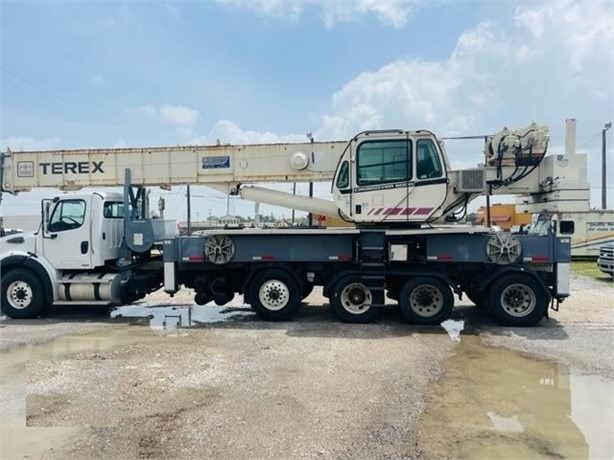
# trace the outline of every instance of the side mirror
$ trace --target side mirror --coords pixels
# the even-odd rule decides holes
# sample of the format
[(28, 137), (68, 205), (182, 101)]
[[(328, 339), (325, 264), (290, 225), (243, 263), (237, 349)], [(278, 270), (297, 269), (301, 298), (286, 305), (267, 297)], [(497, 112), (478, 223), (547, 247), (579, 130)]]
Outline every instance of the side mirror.
[(561, 220), (559, 224), (559, 228), (560, 234), (566, 235), (570, 235), (574, 234), (575, 229), (575, 225), (574, 221), (568, 220)]
[(44, 239), (49, 237), (54, 238), (58, 235), (49, 235), (49, 223), (51, 207), (51, 204), (57, 202), (57, 199), (49, 200), (51, 199), (43, 199), (41, 203), (41, 220), (42, 232)]

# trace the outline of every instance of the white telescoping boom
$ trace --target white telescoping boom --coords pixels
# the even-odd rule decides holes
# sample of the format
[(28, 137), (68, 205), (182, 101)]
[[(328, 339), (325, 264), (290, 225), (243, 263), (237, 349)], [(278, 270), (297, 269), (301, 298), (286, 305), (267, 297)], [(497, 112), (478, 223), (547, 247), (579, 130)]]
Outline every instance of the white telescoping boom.
[[(486, 138), (485, 164), (468, 170), (452, 170), (442, 143), (429, 131), (386, 130), (362, 132), (348, 142), (330, 142), (98, 149), (13, 152), (9, 150), (0, 157), (1, 192), (16, 193), (38, 187), (52, 187), (64, 190), (75, 190), (85, 187), (118, 186), (124, 184), (124, 170), (130, 170), (133, 185), (170, 187), (174, 185), (199, 184), (230, 194), (239, 194), (246, 199), (321, 214), (337, 216), (354, 223), (413, 224), (454, 221), (459, 210), (464, 210), (471, 199), (486, 194), (515, 194), (528, 212), (557, 211), (560, 206), (585, 208), (588, 202), (588, 186), (582, 175), (586, 176), (585, 158), (572, 154), (545, 157), (548, 143), (548, 128), (533, 124), (525, 129), (514, 131), (506, 129)], [(293, 195), (250, 185), (265, 182), (319, 182), (332, 180), (333, 201)], [(568, 125), (568, 136), (575, 138), (575, 124), (572, 120)]]

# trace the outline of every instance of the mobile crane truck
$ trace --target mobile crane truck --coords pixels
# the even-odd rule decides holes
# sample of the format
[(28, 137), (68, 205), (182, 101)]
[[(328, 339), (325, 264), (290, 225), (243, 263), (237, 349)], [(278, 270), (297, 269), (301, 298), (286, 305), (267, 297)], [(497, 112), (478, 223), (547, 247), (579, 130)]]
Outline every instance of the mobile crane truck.
[[(12, 152), (8, 150), (0, 156), (1, 192), (14, 194), (38, 187), (52, 187), (71, 192), (41, 202), (41, 228), (32, 234), (17, 234), (0, 239), (2, 312), (13, 318), (39, 317), (51, 305), (125, 305), (161, 288), (172, 296), (183, 286), (195, 290), (195, 303), (224, 305), (238, 293), (266, 321), (293, 318), (313, 286), (321, 286), (337, 318), (347, 322), (373, 322), (388, 298), (396, 300), (406, 318), (414, 324), (436, 324), (446, 319), (454, 308), (454, 296), (468, 295), (476, 304), (485, 306), (501, 325), (532, 326), (569, 295), (570, 241), (568, 223), (548, 221), (537, 234), (515, 234), (456, 223), (472, 198), (487, 194), (517, 194), (530, 211), (556, 211), (560, 203), (573, 203), (589, 187), (579, 178), (587, 158), (575, 153), (575, 120), (568, 120), (566, 155), (546, 156), (549, 129), (534, 124), (520, 131), (503, 130), (485, 139), (485, 163), (469, 170), (452, 170), (441, 141), (430, 131), (383, 130), (362, 132), (348, 142), (328, 142)], [(149, 218), (147, 186), (169, 187), (187, 184), (203, 185), (250, 200), (337, 217), (355, 223), (355, 228), (308, 228), (213, 230), (198, 236), (179, 236), (174, 222)], [(332, 181), (332, 201), (300, 196), (252, 185), (259, 182)], [(83, 187), (105, 187), (123, 185), (124, 192), (74, 192)]]

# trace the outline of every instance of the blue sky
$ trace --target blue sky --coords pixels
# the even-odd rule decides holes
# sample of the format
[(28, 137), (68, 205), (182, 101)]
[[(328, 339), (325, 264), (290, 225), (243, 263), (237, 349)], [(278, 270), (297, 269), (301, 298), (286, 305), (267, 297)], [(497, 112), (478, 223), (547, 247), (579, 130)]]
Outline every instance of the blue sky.
[[(613, 2), (519, 2), (271, 0), (261, 2), (232, 0), (201, 2), (1, 2), (1, 63), (0, 148), (23, 149), (135, 146), (225, 142), (237, 143), (304, 140), (306, 132), (313, 132), (317, 140), (346, 139), (363, 129), (400, 127), (410, 129), (427, 128), (442, 136), (491, 133), (506, 125), (518, 129), (534, 121), (551, 126), (551, 151), (562, 153), (564, 119), (578, 118), (578, 148), (590, 155), (589, 177), (592, 185), (592, 206), (599, 206), (601, 128), (614, 117)], [(37, 213), (37, 203), (44, 191), (3, 198), (0, 214)], [(471, 145), (466, 149), (450, 146), (452, 166), (465, 167), (480, 161), (479, 146)], [(202, 219), (210, 208), (215, 215), (225, 213), (225, 199), (205, 190), (201, 204), (196, 201)], [(175, 188), (170, 197), (176, 218), (182, 219), (182, 188)], [(247, 215), (253, 212), (253, 204), (235, 203), (236, 213)], [(613, 149), (608, 149), (610, 172), (614, 169)], [(614, 208), (614, 188), (609, 188), (608, 203)]]

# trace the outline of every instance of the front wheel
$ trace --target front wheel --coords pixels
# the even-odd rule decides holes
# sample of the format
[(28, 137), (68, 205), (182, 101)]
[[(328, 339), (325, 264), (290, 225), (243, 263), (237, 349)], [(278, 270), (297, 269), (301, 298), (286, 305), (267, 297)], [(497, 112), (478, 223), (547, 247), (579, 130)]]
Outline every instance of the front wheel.
[(399, 300), (399, 305), (403, 314), (410, 323), (422, 325), (430, 325), (439, 324), (448, 318), (452, 312), (454, 303), (454, 299), (449, 286), (439, 279), (434, 277), (417, 277), (406, 282), (401, 290)]
[(549, 295), (534, 277), (524, 273), (512, 273), (503, 276), (492, 284), (489, 290), (488, 308), (492, 316), (502, 325), (526, 327), (535, 325), (546, 314), (549, 301)]
[(379, 315), (381, 308), (373, 306), (374, 302), (374, 297), (371, 291), (361, 282), (360, 277), (347, 277), (338, 282), (334, 289), (331, 299), (331, 306), (334, 313), (341, 321), (351, 323), (367, 323), (371, 322)]
[(268, 269), (257, 274), (250, 283), (248, 290), (248, 298), (253, 310), (263, 319), (271, 321), (277, 321), (289, 319), (297, 314), (301, 303), (301, 288), (297, 279), (285, 270), (279, 269)]
[(18, 319), (34, 318), (40, 315), (43, 311), (46, 305), (45, 297), (42, 285), (40, 279), (29, 270), (20, 268), (9, 271), (2, 276), (1, 289), (2, 293), (1, 306), (4, 313), (11, 318)]

